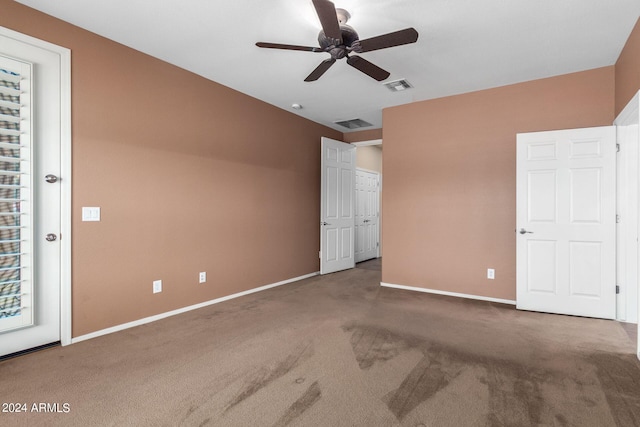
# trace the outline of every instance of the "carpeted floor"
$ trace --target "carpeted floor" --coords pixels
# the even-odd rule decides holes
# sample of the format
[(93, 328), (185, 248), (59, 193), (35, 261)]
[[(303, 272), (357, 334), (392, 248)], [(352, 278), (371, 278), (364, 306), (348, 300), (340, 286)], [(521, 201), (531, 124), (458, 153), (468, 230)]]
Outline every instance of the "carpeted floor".
[(356, 268), (366, 269), (370, 270), (381, 271), (382, 259), (383, 258), (375, 258), (377, 259), (373, 259), (362, 262), (356, 264)]
[[(0, 413), (0, 425), (41, 426), (205, 426), (526, 426), (640, 426), (640, 362), (636, 359), (633, 339), (618, 322), (515, 311), (514, 307), (379, 287), (380, 272), (371, 261), (351, 270), (294, 283), (66, 347), (59, 347), (0, 362), (0, 403), (27, 403), (27, 413)], [(59, 404), (58, 413), (32, 412), (33, 403)]]

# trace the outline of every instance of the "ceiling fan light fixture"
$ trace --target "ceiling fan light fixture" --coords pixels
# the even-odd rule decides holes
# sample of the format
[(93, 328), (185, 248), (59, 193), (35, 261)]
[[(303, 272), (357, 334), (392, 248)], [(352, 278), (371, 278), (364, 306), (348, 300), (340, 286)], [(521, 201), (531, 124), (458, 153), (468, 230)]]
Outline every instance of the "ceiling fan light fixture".
[(344, 9), (340, 8), (335, 8), (337, 18), (340, 25), (346, 25), (346, 24), (351, 17), (350, 13)]
[(256, 46), (262, 48), (302, 51), (317, 53), (330, 53), (330, 58), (324, 60), (303, 80), (307, 82), (313, 82), (317, 80), (338, 60), (346, 58), (347, 64), (361, 72), (378, 81), (386, 80), (390, 73), (363, 58), (352, 53), (360, 54), (372, 51), (415, 43), (418, 39), (418, 32), (413, 27), (361, 40), (354, 28), (346, 24), (350, 17), (349, 12), (340, 8), (336, 8), (333, 2), (329, 0), (311, 0), (322, 28), (318, 36), (319, 47), (305, 46), (266, 42), (257, 42)]
[(398, 80), (397, 80), (385, 83), (384, 84), (390, 91), (394, 92), (403, 91), (407, 89), (413, 88), (413, 86), (405, 79), (400, 79)]

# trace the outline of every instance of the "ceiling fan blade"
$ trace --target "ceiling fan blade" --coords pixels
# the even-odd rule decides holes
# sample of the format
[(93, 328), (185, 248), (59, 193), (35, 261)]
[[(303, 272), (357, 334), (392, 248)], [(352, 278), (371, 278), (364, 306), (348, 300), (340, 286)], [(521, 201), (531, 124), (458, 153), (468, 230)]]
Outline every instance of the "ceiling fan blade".
[(329, 59), (322, 61), (319, 66), (314, 69), (310, 75), (305, 78), (304, 82), (309, 82), (318, 80), (337, 60), (330, 58)]
[(281, 49), (286, 50), (296, 50), (300, 51), (319, 52), (324, 52), (322, 48), (317, 47), (313, 47), (293, 45), (273, 43), (263, 42), (256, 42), (256, 46), (263, 48)]
[(406, 29), (386, 34), (363, 40), (359, 42), (361, 49), (357, 52), (367, 52), (391, 47), (413, 43), (417, 42), (418, 36), (418, 32), (413, 28), (408, 28)]
[(325, 36), (337, 40), (337, 44), (342, 44), (342, 33), (340, 29), (338, 20), (334, 4), (330, 1), (326, 0), (312, 0), (324, 32)]
[(385, 70), (362, 58), (358, 56), (352, 56), (347, 59), (348, 64), (366, 74), (374, 79), (378, 81), (382, 81), (389, 77), (390, 73)]

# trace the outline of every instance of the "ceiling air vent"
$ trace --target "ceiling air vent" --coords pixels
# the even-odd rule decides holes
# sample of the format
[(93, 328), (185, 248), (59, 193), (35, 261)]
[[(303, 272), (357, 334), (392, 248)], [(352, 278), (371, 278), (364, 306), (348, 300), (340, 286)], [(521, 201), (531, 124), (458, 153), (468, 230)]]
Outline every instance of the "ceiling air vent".
[(413, 87), (407, 80), (403, 79), (399, 80), (398, 80), (385, 83), (384, 84), (390, 91), (395, 92), (401, 91), (412, 88)]
[(372, 124), (365, 121), (361, 119), (353, 119), (349, 120), (341, 121), (334, 122), (337, 124), (341, 126), (345, 127), (349, 129), (354, 129), (372, 126)]

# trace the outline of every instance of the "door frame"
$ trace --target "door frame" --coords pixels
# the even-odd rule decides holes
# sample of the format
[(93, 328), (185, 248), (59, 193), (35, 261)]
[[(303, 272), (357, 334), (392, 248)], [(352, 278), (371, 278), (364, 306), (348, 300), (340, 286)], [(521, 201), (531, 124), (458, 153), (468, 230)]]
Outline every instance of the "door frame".
[(382, 139), (374, 139), (376, 140), (371, 140), (356, 142), (350, 143), (353, 145), (357, 147), (365, 146), (382, 145)]
[(617, 224), (617, 279), (616, 283), (619, 287), (619, 292), (617, 300), (617, 311), (616, 320), (624, 322), (638, 323), (638, 239), (638, 220), (639, 158), (637, 126), (639, 117), (637, 102), (634, 107), (632, 99), (629, 108), (624, 109), (614, 121), (617, 132), (616, 141), (618, 145), (617, 162), (617, 191), (616, 198), (618, 219)]
[[(379, 186), (378, 191), (378, 209), (379, 214), (378, 221), (378, 241), (379, 243), (377, 253), (377, 257), (380, 258), (381, 256), (382, 246), (383, 242), (382, 237), (382, 204), (383, 182), (383, 170), (378, 173)], [(356, 148), (360, 147), (369, 146), (383, 145), (383, 139), (375, 139), (371, 140), (350, 143), (355, 146)], [(359, 168), (369, 172), (376, 172), (363, 168)], [(356, 150), (356, 165), (357, 163), (357, 148)], [(355, 190), (355, 182), (354, 184), (354, 192)]]
[(27, 44), (55, 53), (60, 57), (60, 126), (61, 160), (60, 187), (61, 195), (60, 206), (61, 212), (60, 241), (60, 340), (62, 345), (71, 344), (72, 338), (72, 272), (71, 267), (72, 225), (71, 221), (72, 209), (72, 193), (71, 170), (72, 154), (71, 101), (71, 50), (40, 39), (0, 26), (0, 35)]
[[(613, 125), (620, 127), (635, 125), (639, 127), (638, 134), (634, 136), (640, 144), (640, 90), (632, 98), (629, 102), (616, 118)], [(636, 255), (632, 261), (627, 257), (626, 271), (622, 270), (628, 274), (630, 268), (636, 272), (634, 283), (628, 283), (629, 287), (634, 287), (637, 295), (636, 308), (637, 316), (636, 320), (640, 320), (640, 274), (638, 274), (638, 265), (640, 265), (640, 245), (636, 236), (627, 236), (627, 240), (630, 240), (629, 244), (631, 245)], [(636, 179), (635, 188), (629, 184), (634, 194), (627, 194), (628, 197), (635, 197), (635, 207), (640, 203), (640, 183), (638, 183), (638, 170), (626, 179)], [(636, 230), (640, 230), (640, 213), (636, 210), (630, 212), (629, 221), (635, 221)], [(636, 150), (637, 157), (629, 162), (637, 168), (640, 168), (640, 150)], [(640, 327), (637, 333), (638, 337), (637, 350), (637, 356), (640, 360)], [(627, 307), (632, 306), (629, 303)]]
[[(380, 222), (381, 214), (381, 205), (380, 201), (381, 196), (382, 174), (379, 172), (360, 167), (356, 167), (356, 175), (358, 170), (359, 171), (375, 174), (377, 177), (377, 207), (376, 207), (378, 215), (377, 228), (377, 237), (376, 258), (380, 258), (380, 246), (381, 220)], [(357, 218), (357, 202), (354, 209), (356, 218)], [(354, 251), (355, 249), (355, 243), (358, 239), (354, 240)], [(370, 145), (380, 145), (378, 144), (367, 144)], [(357, 149), (356, 151), (356, 158), (357, 156)]]

